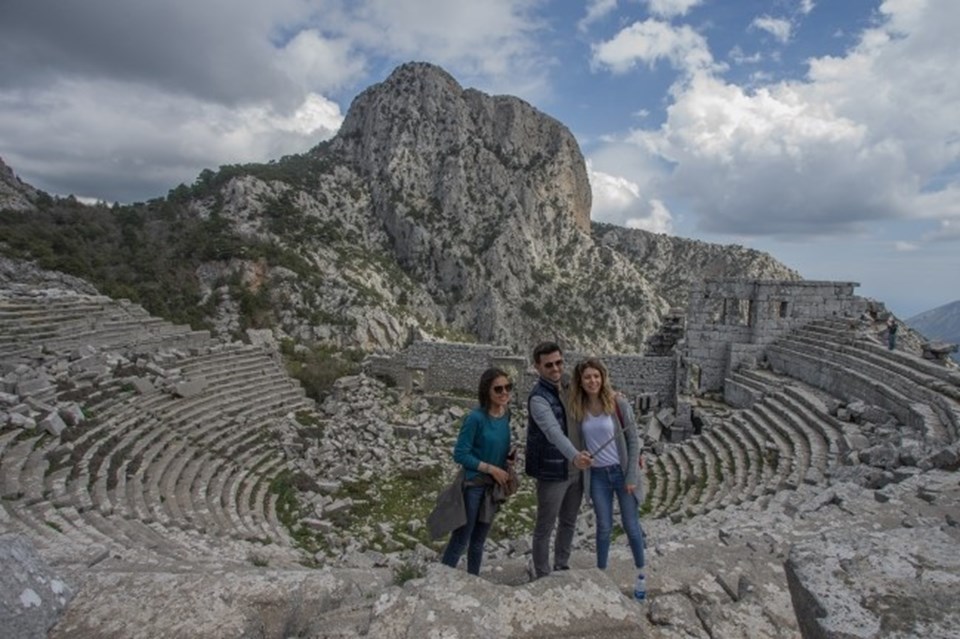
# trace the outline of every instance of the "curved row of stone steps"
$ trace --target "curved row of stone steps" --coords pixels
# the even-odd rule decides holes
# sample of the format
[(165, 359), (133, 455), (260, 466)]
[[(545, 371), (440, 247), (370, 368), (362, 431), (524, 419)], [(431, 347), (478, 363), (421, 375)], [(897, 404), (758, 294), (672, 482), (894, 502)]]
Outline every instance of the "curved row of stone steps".
[(803, 483), (821, 483), (829, 477), (834, 467), (841, 463), (841, 452), (845, 449), (841, 424), (827, 414), (827, 407), (821, 399), (801, 384), (767, 372), (751, 371), (742, 376), (757, 391), (751, 407), (735, 411), (721, 418), (707, 418), (702, 434), (671, 447), (662, 456), (650, 457), (647, 472), (656, 486), (649, 498), (651, 517), (694, 515), (755, 499), (780, 490), (795, 489)]
[(53, 352), (90, 344), (101, 349), (162, 344), (167, 347), (213, 344), (207, 331), (194, 331), (186, 326), (179, 326), (150, 315), (141, 307), (126, 300), (116, 301), (104, 296), (76, 294), (62, 294), (54, 296), (40, 295), (0, 296), (0, 354), (12, 356), (42, 347)]
[(848, 400), (859, 399), (882, 408), (897, 416), (901, 422), (921, 432), (927, 442), (933, 445), (945, 444), (960, 439), (960, 373), (906, 353), (886, 350), (881, 345), (859, 338), (844, 322), (824, 320), (808, 325), (780, 339), (768, 348), (768, 358), (773, 366), (790, 375)]
[[(248, 553), (267, 542), (270, 553), (294, 562), (300, 556), (292, 550), (292, 539), (276, 515), (277, 496), (270, 491), (271, 483), (286, 467), (283, 451), (269, 433), (275, 425), (297, 411), (314, 409), (298, 384), (285, 373), (279, 363), (261, 348), (230, 345), (193, 350), (194, 356), (176, 355), (180, 337), (191, 332), (155, 319), (136, 307), (118, 309), (109, 299), (78, 296), (73, 300), (61, 299), (45, 308), (0, 302), (0, 325), (16, 328), (0, 346), (5, 357), (17, 358), (17, 353), (64, 352), (88, 343), (98, 349), (109, 348), (116, 342), (137, 345), (154, 340), (165, 350), (156, 357), (175, 379), (206, 381), (183, 398), (160, 390), (139, 396), (124, 379), (109, 380), (86, 393), (83, 409), (89, 421), (68, 431), (69, 440), (11, 430), (0, 432), (0, 483), (4, 495), (1, 521), (5, 528), (18, 529), (47, 544), (49, 549), (70, 549), (74, 556), (91, 547), (137, 563), (202, 560), (207, 557), (243, 561)], [(51, 385), (50, 398), (55, 400), (57, 389)]]
[(740, 369), (727, 380), (734, 403), (743, 408), (721, 422), (707, 426), (697, 442), (687, 441), (671, 448), (647, 468), (656, 476), (656, 489), (650, 496), (651, 513), (656, 517), (693, 514), (758, 497), (769, 492), (825, 481), (849, 449), (848, 437), (859, 432), (854, 424), (842, 423), (829, 414), (823, 393), (849, 400), (860, 399), (884, 409), (923, 435), (928, 444), (939, 445), (956, 440), (960, 420), (960, 376), (957, 372), (903, 353), (890, 353), (880, 345), (858, 337), (844, 320), (823, 320), (795, 331), (767, 347), (767, 357), (774, 371)]
[[(848, 402), (858, 399), (887, 410), (925, 441), (934, 446), (948, 443), (952, 438), (940, 415), (931, 406), (927, 398), (907, 395), (889, 382), (895, 381), (890, 374), (876, 378), (862, 372), (855, 359), (833, 352), (829, 349), (800, 344), (790, 340), (784, 340), (767, 347), (767, 358), (773, 368), (822, 389), (833, 389)], [(939, 399), (930, 398), (934, 406), (948, 400), (939, 395)], [(951, 417), (944, 415), (945, 420), (949, 421)]]

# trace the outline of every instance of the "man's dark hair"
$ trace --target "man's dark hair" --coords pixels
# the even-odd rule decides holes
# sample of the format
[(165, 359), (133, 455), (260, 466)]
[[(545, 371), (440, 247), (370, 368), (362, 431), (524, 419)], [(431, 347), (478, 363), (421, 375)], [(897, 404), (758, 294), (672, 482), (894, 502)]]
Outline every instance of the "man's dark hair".
[(509, 375), (500, 368), (493, 367), (485, 370), (481, 375), (478, 387), (478, 398), (480, 406), (484, 411), (488, 411), (490, 406), (490, 391), (493, 384), (494, 380), (501, 376), (507, 378), (509, 383)]
[(545, 341), (536, 345), (533, 351), (533, 360), (535, 364), (539, 364), (542, 356), (557, 352), (562, 352), (562, 350), (557, 343), (550, 341)]

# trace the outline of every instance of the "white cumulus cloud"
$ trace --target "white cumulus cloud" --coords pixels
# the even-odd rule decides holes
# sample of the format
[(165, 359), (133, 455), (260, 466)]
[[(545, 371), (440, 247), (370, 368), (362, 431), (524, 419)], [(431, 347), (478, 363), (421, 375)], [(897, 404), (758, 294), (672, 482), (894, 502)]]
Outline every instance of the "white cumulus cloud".
[(751, 27), (765, 31), (771, 34), (781, 43), (785, 43), (789, 41), (792, 33), (792, 27), (791, 22), (785, 19), (775, 18), (764, 15), (756, 18), (752, 21)]
[(689, 10), (698, 5), (702, 4), (703, 0), (647, 0), (648, 7), (651, 14), (666, 18), (682, 16), (689, 12)]
[[(960, 222), (960, 83), (946, 80), (955, 66), (954, 34), (960, 30), (960, 4), (922, 3), (889, 0), (881, 6), (882, 20), (862, 33), (858, 43), (844, 55), (810, 59), (808, 76), (800, 80), (767, 82), (749, 89), (730, 82), (712, 70), (702, 69), (676, 81), (665, 121), (656, 129), (637, 129), (626, 138), (636, 146), (637, 152), (666, 162), (645, 198), (666, 201), (672, 211), (689, 212), (703, 231), (741, 236), (803, 237), (858, 236), (877, 231), (885, 221), (930, 220), (942, 226), (927, 239), (953, 239)], [(656, 59), (653, 47), (635, 59)], [(629, 57), (609, 58), (623, 65)]]
[(593, 196), (592, 216), (594, 220), (621, 224), (631, 228), (638, 228), (659, 233), (671, 233), (673, 229), (673, 217), (662, 200), (645, 198), (640, 184), (624, 177), (602, 172), (594, 168), (592, 162), (588, 161), (587, 165)]
[(577, 23), (578, 30), (582, 31), (586, 31), (590, 25), (608, 15), (616, 9), (617, 5), (617, 0), (590, 0), (587, 5), (586, 15)]
[(613, 38), (592, 47), (593, 51), (592, 63), (594, 67), (605, 67), (616, 73), (624, 73), (632, 69), (639, 63), (652, 67), (661, 61), (668, 61), (673, 68), (691, 73), (699, 70), (713, 67), (714, 63), (705, 39), (688, 25), (675, 26), (665, 22), (651, 19), (641, 22), (636, 22), (620, 31)]

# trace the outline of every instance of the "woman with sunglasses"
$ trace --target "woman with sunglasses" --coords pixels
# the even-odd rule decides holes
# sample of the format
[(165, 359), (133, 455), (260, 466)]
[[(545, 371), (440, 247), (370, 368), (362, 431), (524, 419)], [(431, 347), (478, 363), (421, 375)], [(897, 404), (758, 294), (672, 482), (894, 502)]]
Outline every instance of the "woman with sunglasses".
[(478, 576), (482, 560), (484, 543), (491, 526), (497, 506), (494, 502), (494, 485), (505, 487), (509, 479), (508, 464), (512, 464), (509, 404), (513, 387), (506, 372), (497, 368), (489, 368), (481, 375), (478, 391), (479, 406), (473, 409), (463, 420), (453, 454), (454, 461), (464, 467), (463, 498), (467, 523), (453, 531), (442, 557), (442, 563), (455, 568), (463, 552), (467, 550), (467, 572)]
[(597, 567), (603, 570), (607, 567), (613, 524), (613, 496), (618, 498), (623, 528), (626, 533), (638, 574), (634, 588), (634, 597), (639, 600), (645, 599), (646, 591), (644, 572), (644, 537), (639, 518), (639, 503), (641, 499), (639, 464), (640, 445), (637, 427), (629, 403), (614, 393), (605, 364), (595, 358), (587, 358), (575, 367), (570, 388), (570, 417), (580, 425), (586, 447), (592, 456), (592, 466), (584, 472), (584, 492), (592, 503), (596, 520), (596, 543)]

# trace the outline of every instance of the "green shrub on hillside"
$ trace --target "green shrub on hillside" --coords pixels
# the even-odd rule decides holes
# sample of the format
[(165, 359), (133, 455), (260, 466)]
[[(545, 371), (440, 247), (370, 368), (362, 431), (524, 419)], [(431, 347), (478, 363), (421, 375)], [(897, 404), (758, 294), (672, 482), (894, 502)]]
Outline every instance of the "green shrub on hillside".
[(338, 378), (358, 373), (360, 369), (359, 364), (364, 355), (362, 351), (354, 350), (339, 351), (329, 346), (316, 344), (311, 347), (298, 346), (291, 340), (284, 340), (281, 344), (281, 351), (289, 374), (300, 381), (308, 397), (321, 402), (330, 392), (334, 383)]

